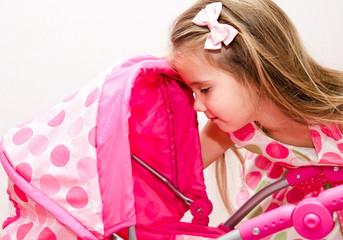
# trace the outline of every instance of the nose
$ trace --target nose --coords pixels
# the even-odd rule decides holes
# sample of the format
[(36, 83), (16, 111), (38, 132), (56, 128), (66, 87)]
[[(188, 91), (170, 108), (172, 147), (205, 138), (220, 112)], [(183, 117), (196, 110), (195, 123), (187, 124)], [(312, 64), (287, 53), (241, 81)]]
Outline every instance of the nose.
[(193, 106), (193, 107), (195, 110), (196, 111), (200, 112), (204, 112), (206, 111), (206, 107), (204, 103), (202, 102), (200, 98), (196, 97), (195, 96), (195, 100)]

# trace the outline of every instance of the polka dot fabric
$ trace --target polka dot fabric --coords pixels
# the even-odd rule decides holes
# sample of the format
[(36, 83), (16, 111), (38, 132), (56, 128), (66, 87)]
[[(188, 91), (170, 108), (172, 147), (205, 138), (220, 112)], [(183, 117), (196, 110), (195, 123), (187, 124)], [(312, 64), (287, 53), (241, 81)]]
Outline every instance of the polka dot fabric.
[(20, 217), (14, 224), (10, 224), (5, 228), (3, 230), (0, 235), (2, 240), (22, 240), (27, 239), (50, 240), (64, 239), (65, 240), (78, 240), (77, 236), (68, 228), (55, 219), (49, 212), (23, 193), (10, 179), (9, 184), (8, 191), (12, 198), (12, 202), (16, 202), (18, 208), (20, 212)]
[[(36, 119), (10, 131), (3, 137), (3, 144), (6, 155), (15, 170), (28, 182), (38, 190), (46, 195), (73, 216), (85, 227), (101, 234), (104, 234), (102, 218), (102, 204), (97, 169), (97, 159), (95, 134), (100, 90), (105, 78), (99, 78), (57, 105), (49, 111)], [(0, 239), (38, 239), (59, 239), (77, 239), (76, 235), (69, 229), (59, 222), (50, 214), (31, 199), (18, 187), (14, 183), (9, 183), (9, 192), (20, 211), (20, 218), (5, 228)]]
[[(0, 235), (0, 239), (61, 239), (65, 240), (74, 239), (106, 239), (113, 233), (124, 233), (129, 226), (136, 225), (137, 233), (148, 236), (138, 239), (153, 239), (152, 235), (166, 238), (159, 233), (163, 224), (179, 228), (179, 233), (193, 233), (196, 226), (200, 228), (206, 226), (183, 224), (179, 222), (187, 208), (185, 204), (159, 181), (150, 174), (143, 180), (150, 184), (143, 185), (133, 179), (143, 179), (142, 168), (135, 176), (131, 163), (131, 154), (142, 148), (142, 159), (152, 160), (156, 156), (157, 167), (188, 197), (199, 201), (207, 199), (202, 172), (203, 168), (199, 150), (200, 142), (194, 144), (194, 138), (199, 137), (196, 121), (196, 114), (192, 106), (193, 100), (191, 91), (182, 82), (174, 81), (177, 77), (166, 59), (160, 59), (150, 56), (137, 56), (126, 60), (102, 75), (95, 81), (64, 100), (49, 111), (36, 119), (11, 130), (6, 134), (0, 146), (0, 160), (10, 179), (8, 191), (16, 210), (16, 216), (8, 218)], [(132, 125), (134, 116), (150, 118), (149, 129), (138, 123)], [(152, 82), (156, 85), (151, 94), (142, 91), (144, 98), (136, 98), (135, 89), (151, 89)], [(149, 143), (147, 134), (150, 130), (157, 140)], [(167, 230), (169, 237), (176, 236), (175, 230)], [(156, 113), (156, 115), (146, 114), (145, 107)], [(133, 129), (143, 130), (133, 138)], [(217, 236), (217, 229), (213, 228), (212, 236)], [(142, 108), (136, 106), (137, 101), (142, 103)], [(156, 111), (156, 106), (162, 106), (160, 110)], [(186, 144), (184, 136), (190, 140)], [(193, 121), (181, 121), (186, 118)], [(207, 233), (210, 227), (202, 231)], [(150, 221), (145, 226), (145, 220)]]
[[(337, 125), (323, 126), (310, 126), (310, 131), (315, 148), (304, 148), (287, 145), (272, 139), (262, 132), (258, 126), (254, 123), (250, 123), (241, 129), (230, 134), (230, 138), (238, 145), (243, 147), (248, 150), (244, 168), (245, 168), (245, 174), (242, 178), (239, 191), (232, 197), (231, 201), (236, 209), (242, 205), (253, 195), (264, 187), (282, 178), (288, 169), (304, 166), (313, 165), (343, 165), (342, 153), (343, 140), (341, 132)], [(252, 218), (265, 212), (284, 205), (293, 204), (297, 204), (303, 199), (307, 197), (316, 197), (325, 188), (321, 186), (312, 190), (304, 191), (299, 187), (289, 187), (278, 192), (267, 198), (250, 213), (245, 220)], [(284, 231), (280, 232), (271, 236), (264, 238), (266, 240), (285, 240), (302, 239), (293, 227)], [(340, 226), (337, 215), (334, 215), (336, 223), (332, 232), (328, 235), (326, 239), (342, 239), (342, 235)]]

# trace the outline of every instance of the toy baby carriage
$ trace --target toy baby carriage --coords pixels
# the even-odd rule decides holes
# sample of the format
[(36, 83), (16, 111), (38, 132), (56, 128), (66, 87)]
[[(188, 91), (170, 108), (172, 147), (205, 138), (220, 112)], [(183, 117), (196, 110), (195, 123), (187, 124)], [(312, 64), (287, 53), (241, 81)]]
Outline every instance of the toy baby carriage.
[[(125, 61), (99, 76), (96, 80), (63, 101), (46, 113), (34, 120), (12, 129), (2, 138), (0, 160), (9, 178), (8, 193), (16, 211), (4, 222), (0, 240), (17, 239), (109, 239), (117, 236), (127, 239), (129, 227), (135, 226), (135, 232), (130, 227), (131, 239), (135, 234), (138, 239), (174, 239), (178, 235), (195, 235), (215, 238), (224, 232), (217, 229), (206, 227), (212, 206), (206, 195), (203, 177), (196, 114), (192, 107), (192, 92), (181, 82), (165, 60), (149, 56), (138, 56)], [(159, 180), (139, 163), (130, 159), (133, 154), (143, 160), (165, 178), (165, 183)], [(193, 223), (180, 223), (180, 219), (190, 207), (194, 215)], [(173, 186), (172, 190), (166, 185)]]
[[(4, 222), (1, 240), (18, 239), (108, 239), (113, 238), (136, 239), (214, 239), (221, 236), (221, 239), (257, 239), (265, 236), (274, 231), (289, 227), (294, 221), (284, 218), (276, 224), (274, 220), (266, 230), (267, 223), (261, 226), (253, 219), (241, 224), (238, 229), (225, 234), (229, 228), (233, 228), (242, 218), (242, 209), (233, 217), (234, 224), (224, 223), (222, 227), (217, 228), (207, 227), (209, 214), (212, 208), (205, 191), (196, 115), (192, 107), (193, 99), (192, 93), (171, 69), (165, 60), (149, 56), (141, 56), (126, 60), (101, 76), (93, 82), (57, 105), (50, 111), (34, 120), (12, 129), (2, 139), (0, 160), (9, 177), (8, 192), (16, 212)], [(341, 196), (335, 194), (328, 203), (325, 196), (318, 201), (328, 209), (324, 221), (312, 211), (308, 221), (313, 228), (307, 231), (323, 234), (319, 222), (330, 222), (331, 212), (341, 208)], [(183, 223), (179, 221), (188, 209), (192, 211), (193, 219), (192, 223)], [(265, 196), (257, 195), (244, 209), (251, 210), (252, 202), (258, 202)], [(295, 215), (295, 207), (282, 208), (283, 212), (288, 211), (288, 217)], [(265, 192), (273, 192), (280, 189), (279, 183), (276, 188), (274, 184)], [(315, 175), (323, 172), (321, 168), (315, 170)], [(310, 203), (312, 208), (318, 203)]]

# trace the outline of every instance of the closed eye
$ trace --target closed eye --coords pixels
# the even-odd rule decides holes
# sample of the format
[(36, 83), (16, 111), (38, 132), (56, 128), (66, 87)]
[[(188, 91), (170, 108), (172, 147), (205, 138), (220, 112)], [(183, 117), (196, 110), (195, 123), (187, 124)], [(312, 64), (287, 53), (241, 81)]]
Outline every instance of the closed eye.
[(208, 93), (210, 89), (211, 88), (203, 88), (205, 89), (201, 89), (200, 92), (204, 93)]

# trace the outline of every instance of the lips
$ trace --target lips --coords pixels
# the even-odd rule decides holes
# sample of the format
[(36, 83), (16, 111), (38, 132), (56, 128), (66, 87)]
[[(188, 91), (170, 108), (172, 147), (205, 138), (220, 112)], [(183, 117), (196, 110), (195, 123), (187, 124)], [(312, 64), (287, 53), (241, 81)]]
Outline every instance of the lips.
[(210, 114), (206, 114), (205, 112), (206, 117), (210, 120), (213, 121), (217, 119), (219, 118), (214, 116), (213, 116)]

